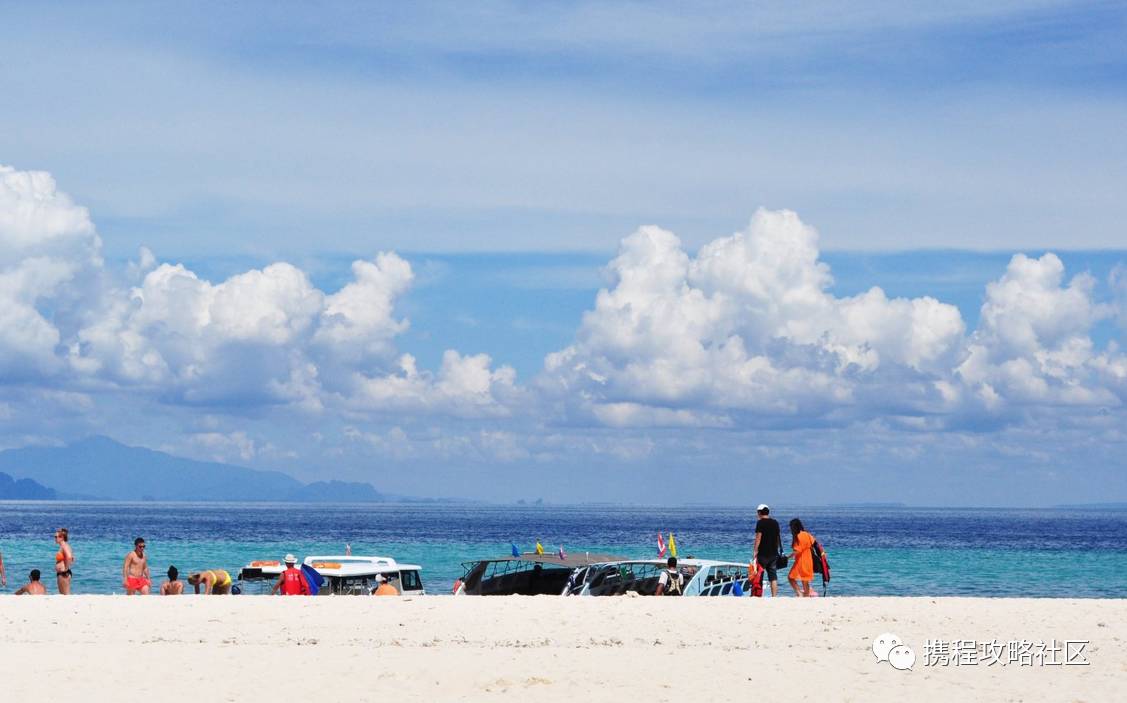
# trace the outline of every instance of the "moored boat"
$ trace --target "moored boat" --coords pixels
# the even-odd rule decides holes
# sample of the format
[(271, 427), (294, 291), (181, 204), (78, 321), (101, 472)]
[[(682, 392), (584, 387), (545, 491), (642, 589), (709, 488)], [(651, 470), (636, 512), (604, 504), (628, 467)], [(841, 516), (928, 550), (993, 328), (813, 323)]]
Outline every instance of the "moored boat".
[[(377, 577), (381, 576), (402, 595), (425, 595), (420, 565), (398, 563), (394, 558), (378, 556), (331, 555), (327, 556), (307, 556), (303, 561), (303, 565), (313, 569), (327, 581), (319, 593), (343, 595), (369, 595), (377, 585)], [(251, 562), (240, 570), (237, 580), (255, 588), (258, 592), (267, 594), (285, 568), (280, 560), (260, 560)]]
[(465, 575), (455, 587), (454, 595), (562, 595), (568, 587), (572, 576), (577, 569), (595, 564), (619, 560), (623, 557), (585, 552), (580, 552), (567, 555), (526, 553), (520, 555), (477, 560), (463, 563)]

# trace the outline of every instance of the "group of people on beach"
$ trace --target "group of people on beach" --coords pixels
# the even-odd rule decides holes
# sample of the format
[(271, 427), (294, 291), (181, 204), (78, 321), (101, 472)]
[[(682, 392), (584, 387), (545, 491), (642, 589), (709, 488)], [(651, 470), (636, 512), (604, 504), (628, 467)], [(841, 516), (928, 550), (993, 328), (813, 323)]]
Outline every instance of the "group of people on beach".
[[(788, 580), (797, 597), (810, 597), (817, 594), (811, 587), (815, 572), (817, 541), (806, 529), (799, 518), (790, 519), (788, 526), (791, 533), (790, 553), (784, 552), (779, 523), (770, 516), (770, 507), (764, 503), (757, 506), (753, 562), (749, 566), (749, 579), (767, 579), (772, 598), (778, 595), (778, 571), (791, 562)], [(679, 571), (677, 557), (670, 556), (667, 561), (667, 568), (659, 576), (654, 595), (682, 595), (685, 582), (684, 575)], [(753, 595), (761, 595), (757, 590)]]
[[(751, 577), (756, 576), (767, 580), (772, 598), (778, 595), (778, 571), (791, 563), (787, 578), (796, 596), (809, 597), (816, 594), (811, 588), (816, 568), (815, 559), (821, 558), (820, 546), (814, 536), (807, 531), (799, 518), (790, 519), (788, 526), (791, 534), (790, 553), (784, 551), (779, 522), (771, 517), (769, 505), (759, 504), (757, 510)], [(152, 582), (145, 540), (138, 536), (124, 559), (122, 569), (122, 585), (127, 595), (150, 595)], [(58, 550), (55, 555), (55, 573), (59, 595), (68, 595), (71, 591), (75, 554), (69, 543), (69, 534), (67, 528), (60, 528), (54, 533)], [(233, 579), (226, 569), (210, 569), (191, 573), (186, 580), (197, 594), (224, 595), (232, 592)], [(309, 595), (313, 592), (294, 555), (286, 554), (284, 561), (285, 567), (270, 593), (287, 595)], [(657, 586), (656, 595), (681, 595), (683, 577), (678, 570), (676, 557), (670, 557)], [(47, 595), (40, 569), (31, 569), (27, 583), (15, 591), (15, 595)], [(168, 566), (167, 578), (160, 587), (159, 595), (180, 595), (184, 593), (184, 582), (180, 581), (177, 566)], [(371, 590), (373, 595), (398, 595), (398, 591), (381, 577), (377, 577), (377, 587)], [(7, 578), (2, 555), (0, 555), (0, 584), (7, 587)]]
[[(125, 555), (122, 568), (122, 585), (127, 595), (150, 595), (152, 582), (148, 559), (145, 553), (146, 546), (144, 538), (139, 537), (134, 540), (133, 549)], [(67, 528), (60, 528), (54, 533), (58, 549), (55, 555), (55, 567), (58, 595), (70, 595), (73, 575), (72, 567), (75, 562), (75, 554), (69, 543), (69, 534)], [(221, 568), (191, 573), (185, 581), (198, 593), (221, 595), (229, 593), (232, 585), (232, 579), (228, 571)], [(41, 569), (31, 569), (27, 583), (16, 590), (14, 595), (47, 595), (47, 589), (43, 583)], [(166, 579), (159, 589), (160, 595), (180, 595), (184, 593), (184, 582), (180, 580), (177, 567), (169, 565)], [(2, 555), (0, 555), (0, 585), (7, 586), (7, 578)]]
[[(122, 566), (121, 583), (126, 595), (149, 595), (153, 586), (144, 537), (136, 537), (131, 550), (125, 555)], [(69, 543), (69, 533), (65, 527), (54, 532), (58, 550), (54, 557), (58, 591), (60, 595), (70, 595), (75, 555)], [(231, 574), (226, 569), (216, 568), (191, 573), (186, 579), (186, 584), (192, 586), (196, 594), (223, 595), (232, 593), (233, 581)], [(284, 559), (285, 568), (274, 585), (272, 594), (293, 595), (311, 595), (314, 591), (310, 586), (308, 578), (298, 566), (295, 556), (288, 553)], [(159, 595), (182, 595), (185, 591), (185, 581), (180, 580), (178, 568), (171, 564), (166, 571), (167, 577), (160, 587)], [(41, 569), (31, 569), (28, 582), (15, 591), (15, 595), (47, 595), (47, 589), (43, 582)], [(399, 591), (382, 576), (376, 576), (377, 585), (371, 591), (373, 595), (399, 595)], [(2, 554), (0, 554), (0, 585), (7, 586), (7, 578)]]
[[(55, 531), (55, 541), (58, 546), (58, 550), (55, 555), (55, 569), (58, 593), (62, 595), (69, 595), (71, 588), (71, 581), (73, 574), (71, 567), (74, 561), (74, 554), (69, 544), (69, 534), (67, 528), (61, 528)], [(42, 572), (38, 569), (31, 569), (28, 582), (15, 591), (15, 595), (47, 595), (46, 586), (42, 583)], [(2, 556), (0, 554), (0, 585), (7, 586), (7, 578)]]

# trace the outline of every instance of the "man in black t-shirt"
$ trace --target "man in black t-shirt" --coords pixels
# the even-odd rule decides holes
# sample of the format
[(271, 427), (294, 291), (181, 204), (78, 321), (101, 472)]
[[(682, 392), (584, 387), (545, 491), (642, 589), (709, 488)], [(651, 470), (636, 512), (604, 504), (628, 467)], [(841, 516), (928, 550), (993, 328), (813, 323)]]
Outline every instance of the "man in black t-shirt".
[(778, 522), (769, 516), (770, 508), (765, 504), (760, 504), (757, 509), (758, 518), (755, 529), (755, 537), (754, 552), (757, 563), (765, 570), (770, 586), (771, 597), (777, 596), (777, 560), (781, 551), (780, 534), (780, 528)]

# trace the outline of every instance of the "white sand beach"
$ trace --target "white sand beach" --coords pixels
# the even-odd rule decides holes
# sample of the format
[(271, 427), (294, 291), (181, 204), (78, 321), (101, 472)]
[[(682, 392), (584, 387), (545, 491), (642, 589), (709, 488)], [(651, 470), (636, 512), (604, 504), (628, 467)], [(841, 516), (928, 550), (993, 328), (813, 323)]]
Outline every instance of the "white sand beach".
[[(1120, 698), (1127, 675), (1127, 601), (922, 598), (739, 599), (735, 598), (380, 598), (160, 597), (58, 596), (0, 598), (2, 686), (8, 700), (45, 697), (57, 701), (121, 699), (243, 701), (284, 696), (288, 699), (462, 701), (514, 700), (573, 701), (743, 700), (756, 695), (762, 700), (885, 701), (951, 700), (1108, 701)], [(995, 664), (924, 666), (924, 642), (928, 640), (1087, 640), (1087, 666)], [(914, 670), (900, 671), (877, 661), (870, 649), (874, 636), (892, 631), (917, 652)]]

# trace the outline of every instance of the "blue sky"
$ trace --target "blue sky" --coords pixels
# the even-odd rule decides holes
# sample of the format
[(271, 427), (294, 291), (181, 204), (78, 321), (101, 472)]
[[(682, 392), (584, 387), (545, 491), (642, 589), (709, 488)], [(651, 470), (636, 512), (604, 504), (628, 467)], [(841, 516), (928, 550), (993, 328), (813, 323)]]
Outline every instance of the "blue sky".
[(805, 475), (818, 479), (814, 498), (988, 504), (1039, 504), (1127, 497), (1122, 458), (1127, 365), (1121, 350), (1127, 307), (1123, 222), (1127, 221), (1127, 6), (1120, 2), (860, 3), (828, 8), (816, 3), (462, 3), (16, 4), (0, 10), (0, 165), (10, 168), (0, 199), (0, 308), (10, 318), (0, 338), (0, 446), (67, 441), (93, 432), (181, 454), (287, 470), (303, 478), (342, 476), (405, 494), (634, 500), (799, 499)]

